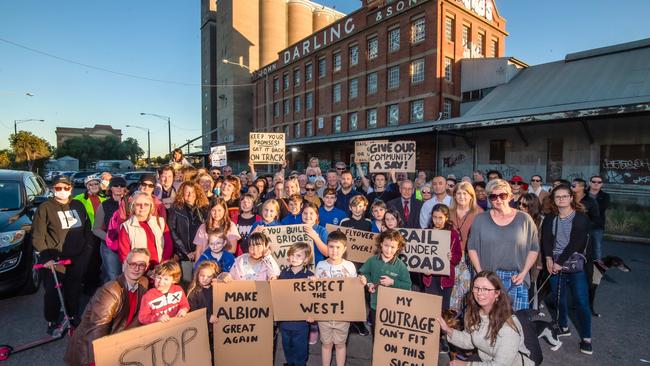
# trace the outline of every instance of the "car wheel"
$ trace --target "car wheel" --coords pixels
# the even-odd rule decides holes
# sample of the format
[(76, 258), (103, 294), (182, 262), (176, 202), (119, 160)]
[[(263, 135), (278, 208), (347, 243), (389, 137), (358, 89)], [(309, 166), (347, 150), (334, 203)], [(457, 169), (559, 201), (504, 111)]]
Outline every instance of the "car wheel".
[(38, 263), (38, 256), (36, 252), (32, 249), (32, 255), (30, 259), (27, 264), (29, 269), (28, 274), (25, 285), (23, 287), (21, 293), (25, 295), (31, 294), (37, 291), (40, 285), (40, 275), (39, 270), (33, 268), (33, 264)]

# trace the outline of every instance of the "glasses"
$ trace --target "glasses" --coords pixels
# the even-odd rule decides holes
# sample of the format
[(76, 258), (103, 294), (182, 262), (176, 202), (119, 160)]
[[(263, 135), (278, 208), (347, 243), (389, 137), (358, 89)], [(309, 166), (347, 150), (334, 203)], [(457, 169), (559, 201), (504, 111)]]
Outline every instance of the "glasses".
[(127, 262), (128, 267), (133, 270), (143, 270), (147, 268), (148, 266), (148, 264), (144, 262), (137, 262), (139, 263), (131, 262)]
[(542, 180), (540, 179), (531, 179), (531, 182), (542, 182)]
[(571, 197), (571, 195), (556, 195), (554, 198), (558, 200), (563, 200), (572, 198)]
[(97, 182), (90, 182), (86, 185), (91, 186), (97, 186), (100, 184)]
[(140, 186), (150, 188), (154, 188), (155, 186), (154, 184), (150, 183), (141, 183)]
[(58, 192), (62, 190), (66, 191), (70, 191), (72, 188), (68, 186), (62, 187), (58, 186), (60, 187), (53, 187), (54, 190)]
[(336, 168), (337, 171), (343, 171), (346, 169), (344, 168)]
[(505, 201), (508, 197), (508, 194), (506, 193), (502, 193), (498, 194), (492, 194), (488, 195), (489, 200), (491, 201), (495, 201), (498, 199), (496, 198), (503, 200), (501, 201)]
[(151, 205), (151, 203), (135, 203), (134, 206), (139, 207), (150, 207)]
[(594, 180), (590, 181), (592, 184), (601, 184), (604, 182), (600, 181), (592, 181)]
[(447, 187), (450, 188), (454, 188), (455, 186), (455, 184), (447, 184)]
[(315, 191), (315, 188), (305, 188), (306, 191)]
[(432, 194), (432, 192), (430, 191), (421, 191), (422, 194)]
[(510, 183), (510, 184), (515, 185), (522, 185), (522, 182), (517, 181), (513, 181), (511, 182)]
[(571, 184), (571, 186), (572, 188), (576, 188), (578, 185), (574, 183), (575, 184)]
[(114, 184), (112, 185), (111, 186), (111, 187), (118, 188), (124, 188), (127, 186), (123, 184)]
[(472, 291), (478, 293), (478, 294), (489, 293), (493, 291), (497, 291), (497, 289), (486, 288), (478, 287), (473, 287)]

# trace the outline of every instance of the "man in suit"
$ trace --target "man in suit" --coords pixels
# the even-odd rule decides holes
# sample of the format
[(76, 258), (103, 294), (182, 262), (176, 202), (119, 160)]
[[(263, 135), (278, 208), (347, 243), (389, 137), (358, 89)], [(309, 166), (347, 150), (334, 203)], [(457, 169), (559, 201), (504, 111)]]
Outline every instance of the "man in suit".
[(390, 200), (387, 204), (388, 207), (398, 211), (402, 220), (404, 228), (420, 228), (419, 219), (422, 206), (422, 202), (416, 199), (414, 193), (414, 186), (412, 181), (408, 179), (401, 181), (399, 192), (400, 190), (400, 197)]

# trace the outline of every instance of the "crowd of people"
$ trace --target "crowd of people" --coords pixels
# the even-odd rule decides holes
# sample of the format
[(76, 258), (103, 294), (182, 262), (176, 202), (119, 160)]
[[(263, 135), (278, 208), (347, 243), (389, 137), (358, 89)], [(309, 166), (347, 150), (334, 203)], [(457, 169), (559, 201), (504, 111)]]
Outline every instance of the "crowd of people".
[[(322, 363), (329, 365), (333, 354), (338, 366), (345, 364), (348, 331), (367, 336), (374, 327), (377, 286), (388, 286), (443, 296), (443, 310), (452, 309), (464, 323), (464, 329), (453, 329), (441, 319), (441, 351), (448, 351), (448, 342), (461, 349), (479, 349), (473, 360), (506, 365), (528, 364), (521, 327), (513, 312), (538, 305), (536, 286), (548, 275), (561, 336), (569, 336), (567, 292), (571, 293), (579, 315), (576, 326), (580, 339), (579, 351), (591, 355), (591, 316), (588, 303), (587, 262), (600, 260), (608, 194), (602, 190), (603, 177), (553, 181), (550, 190), (544, 189), (541, 175), (531, 176), (529, 184), (521, 175), (504, 179), (499, 171), (474, 171), (471, 177), (429, 176), (423, 170), (410, 179), (406, 173), (390, 171), (367, 176), (359, 166), (350, 171), (344, 162), (337, 162), (334, 168), (322, 172), (317, 158), (312, 158), (304, 172), (289, 171), (284, 164), (275, 174), (257, 175), (254, 164), (236, 176), (230, 167), (194, 168), (176, 151), (170, 164), (159, 169), (157, 175), (142, 175), (136, 190), (128, 191), (124, 178), (107, 174), (85, 178), (86, 192), (71, 198), (72, 183), (63, 176), (53, 182), (54, 197), (41, 205), (34, 216), (33, 241), (43, 263), (44, 313), (50, 335), (61, 326), (60, 302), (49, 270), (59, 258), (73, 259), (63, 275), (64, 301), (75, 328), (65, 356), (67, 364), (93, 364), (92, 340), (135, 326), (184, 316), (188, 311), (206, 307), (208, 323), (220, 321), (212, 313), (212, 283), (218, 281), (359, 277), (367, 289), (370, 311), (367, 322), (304, 321), (282, 322), (278, 325), (287, 364), (306, 365), (309, 344), (322, 343)], [(450, 272), (449, 276), (414, 274), (397, 256), (406, 244), (399, 231), (400, 227), (451, 231)], [(282, 271), (270, 251), (268, 238), (262, 230), (267, 226), (305, 224), (314, 246), (295, 242), (288, 254), (290, 266)], [(378, 233), (377, 253), (364, 264), (356, 264), (344, 259), (348, 239), (340, 232), (326, 233), (326, 223)], [(82, 291), (93, 297), (83, 310), (78, 303)], [(454, 365), (472, 361), (459, 353)]]

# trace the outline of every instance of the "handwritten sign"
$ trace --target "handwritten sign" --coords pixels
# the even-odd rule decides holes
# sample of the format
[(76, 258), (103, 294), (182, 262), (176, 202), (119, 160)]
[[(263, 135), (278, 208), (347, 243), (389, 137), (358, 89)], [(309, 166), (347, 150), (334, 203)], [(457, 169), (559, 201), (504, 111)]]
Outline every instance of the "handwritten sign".
[[(306, 225), (285, 225), (281, 226), (276, 226), (264, 227), (263, 233), (269, 237), (270, 241), (270, 246), (272, 253), (281, 269), (284, 269), (290, 266), (288, 259), (288, 249), (295, 243), (300, 242), (304, 242), (312, 246), (312, 251), (314, 248), (314, 244), (312, 239), (308, 236), (307, 232)], [(312, 261), (312, 269), (314, 265)]]
[(213, 312), (219, 319), (218, 323), (214, 325), (214, 348), (215, 366), (232, 366), (237, 365), (246, 366), (250, 365), (271, 366), (273, 361), (273, 312), (271, 294), (271, 288), (268, 281), (234, 281), (227, 284), (218, 282), (213, 288), (214, 300), (214, 308)]
[(210, 147), (210, 152), (211, 166), (216, 167), (222, 167), (227, 165), (227, 153), (225, 145), (221, 145), (217, 146)]
[(341, 231), (347, 236), (348, 244), (345, 255), (348, 260), (359, 263), (365, 263), (365, 261), (376, 253), (377, 246), (376, 243), (376, 239), (379, 234), (335, 225), (327, 224), (326, 227), (328, 234), (334, 231)]
[(271, 285), (274, 308), (275, 321), (304, 320), (309, 316), (318, 321), (365, 321), (366, 315), (364, 287), (358, 278), (340, 278), (338, 279), (320, 279), (312, 281), (299, 279), (295, 280), (279, 280), (271, 281)]
[(285, 160), (285, 133), (249, 133), (249, 150), (250, 148), (249, 158), (250, 162), (257, 164), (282, 164)]
[(401, 228), (397, 230), (406, 239), (406, 245), (403, 251), (399, 254), (399, 258), (407, 265), (409, 271), (418, 273), (442, 275), (449, 275), (450, 271), (450, 265), (449, 260), (451, 237), (451, 232), (446, 230), (418, 229), (407, 229)]
[(399, 141), (395, 142), (373, 142), (368, 145), (369, 161), (370, 173), (379, 172), (385, 172), (392, 169), (398, 172), (415, 172), (416, 154), (416, 141)]
[(174, 318), (165, 323), (157, 322), (97, 339), (93, 343), (95, 362), (96, 366), (133, 365), (151, 366), (164, 365), (189, 365), (208, 366), (212, 363), (208, 340), (208, 332), (205, 308), (188, 313), (184, 318)]
[(379, 286), (378, 298), (375, 323), (375, 335), (372, 366), (414, 365), (427, 366), (437, 366), (438, 360), (440, 327), (434, 318), (441, 315), (442, 297), (389, 287)]
[(371, 143), (388, 143), (388, 140), (365, 140), (363, 141), (355, 141), (355, 145), (354, 162), (357, 163), (369, 163), (370, 156), (368, 148)]

